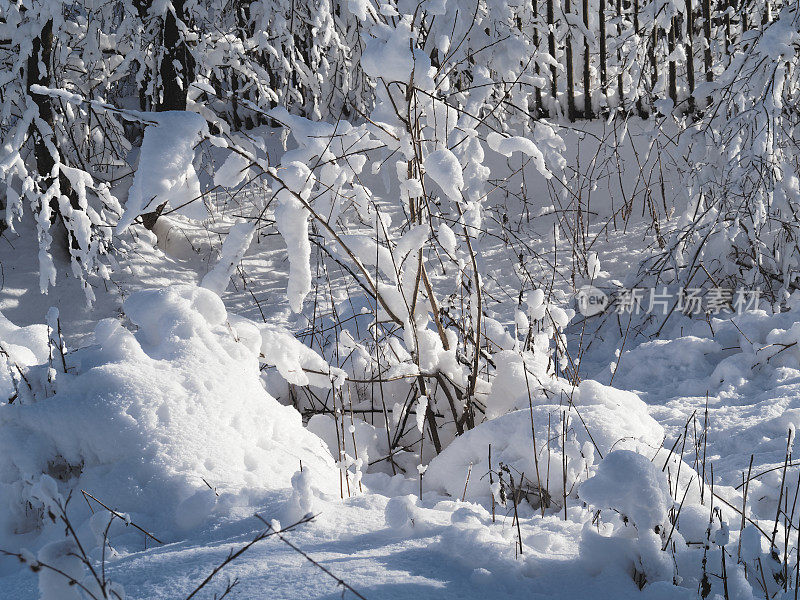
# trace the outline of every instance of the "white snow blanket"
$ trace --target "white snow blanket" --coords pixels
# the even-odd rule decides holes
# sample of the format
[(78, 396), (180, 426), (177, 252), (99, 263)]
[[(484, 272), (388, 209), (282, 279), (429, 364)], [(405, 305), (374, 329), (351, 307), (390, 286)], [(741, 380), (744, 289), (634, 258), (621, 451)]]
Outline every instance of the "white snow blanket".
[[(564, 491), (562, 465), (563, 451), (567, 454), (567, 494), (571, 494), (590, 469), (613, 449), (628, 449), (654, 455), (663, 440), (663, 429), (648, 413), (646, 404), (634, 394), (587, 380), (572, 390), (566, 389), (560, 396), (556, 394), (550, 400), (534, 399), (533, 409), (518, 410), (485, 422), (458, 437), (438, 456), (432, 460), (425, 474), (425, 484), (430, 488), (472, 501), (487, 503), (493, 494), (489, 478), (489, 444), (492, 452), (492, 469), (496, 472), (501, 464), (509, 466), (517, 482), (524, 473), (525, 481), (549, 490), (553, 502), (559, 503)], [(468, 482), (465, 489), (465, 481), (470, 470), (479, 476)], [(534, 453), (534, 432), (536, 439), (536, 449)]]
[[(293, 474), (305, 467), (304, 487), (338, 495), (338, 475), (328, 449), (318, 437), (303, 428), (299, 412), (281, 405), (263, 389), (259, 376), (259, 332), (240, 319), (232, 326), (220, 297), (202, 288), (186, 286), (135, 293), (126, 300), (123, 311), (139, 329), (133, 334), (112, 318), (99, 322), (95, 332), (97, 345), (76, 353), (81, 364), (71, 355), (67, 373), (58, 373), (56, 394), (0, 407), (0, 533), (6, 541), (20, 533), (36, 534), (46, 528), (31, 490), (45, 473), (58, 481), (60, 492), (85, 490), (167, 540), (181, 537), (181, 532), (206, 522), (213, 512), (222, 515), (237, 507), (260, 502), (270, 490), (291, 489)], [(73, 501), (71, 505), (79, 522), (89, 516), (86, 505)]]

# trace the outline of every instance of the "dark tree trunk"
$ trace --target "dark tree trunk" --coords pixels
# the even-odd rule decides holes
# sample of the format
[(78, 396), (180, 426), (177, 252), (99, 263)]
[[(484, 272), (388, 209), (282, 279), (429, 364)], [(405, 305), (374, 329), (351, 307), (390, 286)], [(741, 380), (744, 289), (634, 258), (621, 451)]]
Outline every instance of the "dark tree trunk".
[(695, 100), (693, 95), (695, 87), (694, 58), (693, 38), (694, 20), (692, 4), (692, 0), (685, 0), (686, 10), (686, 43), (687, 65), (687, 80), (689, 96), (688, 99), (688, 109), (690, 114), (695, 112)]
[[(616, 54), (618, 69), (619, 69), (617, 77), (618, 99), (618, 105), (621, 110), (625, 109), (623, 96), (624, 92), (623, 87), (623, 81), (622, 60), (621, 51), (619, 46), (619, 42), (622, 38), (622, 23), (623, 11), (622, 0), (616, 0), (616, 11), (618, 22), (616, 27), (617, 39), (618, 41)], [(630, 10), (630, 5), (626, 1), (626, 9)]]
[(194, 61), (185, 43), (181, 38), (178, 23), (178, 17), (182, 22), (185, 18), (185, 0), (173, 0), (172, 4), (174, 11), (167, 11), (164, 21), (163, 30), (163, 45), (164, 51), (159, 68), (162, 86), (161, 94), (156, 110), (161, 111), (175, 110), (182, 111), (186, 110), (188, 88), (194, 80)]
[(741, 24), (740, 39), (743, 34), (749, 30), (748, 8), (745, 4), (744, 0), (739, 0), (739, 5), (738, 10), (741, 14)]
[[(548, 51), (554, 62), (556, 59), (555, 25), (554, 16), (554, 0), (547, 0), (546, 11), (547, 9), (548, 41)], [(557, 79), (557, 67), (553, 64), (550, 69), (551, 73), (551, 93), (555, 107), (558, 105), (558, 98), (557, 94), (558, 90)]]
[(730, 0), (725, 0), (725, 14), (724, 18), (725, 38), (725, 46), (724, 50), (727, 61), (725, 65), (729, 64), (730, 56), (730, 48), (733, 43), (732, 36), (730, 11), (731, 13), (732, 5)]
[[(712, 61), (712, 54), (711, 45), (712, 41), (710, 7), (710, 0), (702, 0), (702, 5), (703, 27), (706, 44), (705, 43), (704, 60), (704, 66), (706, 77), (706, 82), (713, 82)], [(709, 97), (706, 104), (710, 104), (711, 100)]]
[[(27, 87), (29, 91), (32, 85), (50, 86), (50, 72), (52, 61), (53, 35), (52, 29), (53, 23), (51, 19), (44, 24), (39, 36), (32, 41), (32, 53), (27, 62)], [(34, 141), (34, 153), (37, 165), (37, 170), (42, 177), (50, 178), (55, 162), (42, 137), (38, 131), (33, 132), (36, 126), (32, 126)], [(53, 129), (54, 125), (54, 117), (49, 97), (29, 92), (38, 109), (39, 117)], [(40, 64), (44, 65), (45, 73), (40, 72)]]
[(675, 52), (676, 43), (677, 17), (672, 17), (670, 24), (670, 28), (667, 36), (668, 52), (670, 56), (670, 59), (668, 63), (668, 91), (670, 99), (672, 100), (673, 106), (677, 104), (677, 66), (673, 56), (671, 55)]
[[(590, 53), (588, 39), (584, 39), (584, 46), (583, 82), (584, 94), (584, 118), (589, 119), (593, 118), (593, 114), (591, 88)], [(589, 29), (589, 4), (588, 0), (583, 0), (582, 4), (582, 8), (584, 24), (587, 30)]]
[[(43, 26), (39, 35), (32, 41), (32, 53), (27, 62), (26, 77), (26, 85), (30, 96), (38, 109), (39, 118), (46, 123), (53, 135), (52, 143), (57, 144), (55, 137), (55, 117), (49, 96), (29, 92), (32, 85), (51, 87), (52, 55), (54, 45), (53, 20), (48, 20)], [(32, 123), (30, 133), (33, 139), (37, 172), (49, 188), (53, 183), (53, 170), (56, 164), (55, 160), (47, 146), (42, 132)], [(77, 196), (72, 188), (69, 180), (63, 173), (59, 173), (58, 180), (61, 194), (68, 197), (73, 208), (79, 208)], [(53, 223), (59, 218), (64, 221), (59, 204), (59, 197), (50, 200), (51, 219)], [(67, 238), (63, 241), (75, 249), (79, 247), (76, 240), (66, 228)], [(44, 65), (44, 73), (39, 66)]]
[[(600, 86), (603, 96), (607, 97), (608, 93), (607, 68), (607, 54), (606, 25), (605, 20), (606, 4), (606, 0), (599, 0), (599, 60), (600, 82)], [(619, 13), (619, 0), (616, 5)]]
[[(574, 92), (574, 73), (573, 48), (572, 44), (571, 33), (568, 26), (566, 41), (566, 54), (565, 58), (566, 62), (567, 94), (568, 115), (569, 121), (575, 121), (576, 117), (576, 110)], [(564, 10), (565, 14), (570, 12), (570, 0), (565, 0)]]
[[(540, 39), (539, 36), (538, 2), (539, 0), (531, 0), (533, 23), (533, 42), (535, 50), (538, 56)], [(537, 117), (541, 117), (545, 115), (542, 100), (542, 93), (541, 88), (537, 86), (535, 90), (535, 99), (536, 113)], [(540, 68), (537, 59), (535, 66), (535, 72), (538, 77), (540, 74)]]
[(651, 65), (651, 81), (650, 92), (651, 96), (650, 100), (651, 106), (651, 110), (655, 111), (655, 90), (658, 79), (656, 52), (658, 36), (658, 28), (654, 23), (649, 46), (649, 57)]
[(242, 126), (242, 121), (239, 115), (239, 103), (238, 94), (239, 92), (238, 77), (234, 69), (232, 67), (229, 74), (230, 83), (229, 83), (231, 91), (231, 117), (233, 122), (234, 130), (237, 131), (241, 130)]
[[(150, 75), (146, 72), (145, 73), (144, 78), (138, 90), (139, 105), (141, 111), (149, 111), (151, 108), (151, 102), (146, 93), (150, 79)], [(133, 4), (137, 10), (140, 19), (143, 24), (147, 21), (149, 9), (152, 3), (152, 0), (134, 0)]]
[(714, 81), (714, 74), (711, 70), (711, 4), (710, 0), (702, 0), (703, 8), (703, 34), (706, 39), (704, 58), (704, 65), (706, 73), (706, 81), (710, 82)]
[[(632, 10), (634, 32), (639, 33), (639, 0), (633, 0), (633, 12)], [(637, 96), (636, 105), (638, 114), (642, 118), (647, 118), (647, 114), (644, 108), (638, 83), (637, 84)], [(644, 71), (644, 67), (642, 67), (642, 71)]]

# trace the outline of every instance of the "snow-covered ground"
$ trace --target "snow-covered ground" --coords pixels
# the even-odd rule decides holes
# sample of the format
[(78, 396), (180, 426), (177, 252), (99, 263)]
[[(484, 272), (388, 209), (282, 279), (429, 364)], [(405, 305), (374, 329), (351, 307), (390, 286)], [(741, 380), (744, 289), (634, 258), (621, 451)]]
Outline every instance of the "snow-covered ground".
[[(313, 512), (315, 519), (284, 535), (334, 577), (273, 536), (258, 543), (220, 572), (197, 597), (212, 598), (235, 580), (231, 598), (351, 598), (355, 592), (336, 583), (339, 577), (365, 598), (629, 598), (762, 597), (743, 577), (744, 564), (761, 572), (769, 595), (778, 592), (781, 565), (770, 558), (768, 537), (784, 552), (784, 521), (772, 537), (778, 504), (793, 516), (799, 470), (791, 462), (783, 478), (787, 441), (800, 419), (800, 307), (774, 315), (765, 310), (707, 320), (676, 316), (656, 339), (591, 319), (568, 328), (570, 349), (594, 336), (579, 366), (580, 385), (555, 378), (531, 401), (521, 355), (502, 351), (493, 389), (485, 399), (488, 419), (451, 442), (437, 458), (426, 445), (422, 459), (429, 464), (419, 480), (419, 450), (396, 457), (404, 472), (390, 470), (384, 430), (355, 418), (352, 428), (320, 414), (304, 425), (286, 392), (306, 370), (312, 386), (330, 385), (326, 361), (293, 345), (291, 332), (303, 340), (308, 318), (293, 316), (285, 302), (289, 262), (281, 236), (256, 236), (222, 298), (198, 285), (216, 261), (240, 200), (220, 197), (216, 217), (202, 222), (179, 216), (161, 220), (154, 235), (134, 226), (119, 243), (120, 266), (89, 309), (76, 281), (68, 280), (41, 296), (33, 236), (8, 232), (1, 238), (0, 341), (21, 367), (38, 365), (24, 382), (10, 370), (0, 374), (3, 394), (20, 389), (16, 403), (0, 407), (0, 549), (70, 562), (47, 544), (63, 538), (64, 523), (46, 517), (73, 490), (67, 513), (92, 560), (105, 563), (105, 577), (123, 587), (127, 598), (184, 598), (227, 557), (266, 528), (254, 514), (286, 526)], [(551, 280), (567, 306), (577, 282), (568, 230), (553, 238), (559, 211), (532, 174), (528, 184), (541, 212), (530, 216), (509, 198), (489, 197), (488, 217), (512, 220), (508, 235), (496, 227), (480, 238), (479, 254), (485, 271), (486, 314), (514, 338), (513, 299), (530, 283)], [(591, 184), (596, 220), (585, 243), (600, 259), (597, 285), (634, 279), (638, 262), (657, 244), (650, 216), (608, 225), (624, 201), (644, 213), (642, 168), (615, 181), (618, 164), (598, 165)], [(0, 558), (0, 598), (62, 600), (80, 596), (28, 568), (35, 558), (23, 565), (16, 556)], [(345, 277), (317, 268), (309, 299), (323, 314), (350, 301), (355, 323), (359, 290), (348, 289)], [(51, 305), (58, 308), (67, 352), (53, 351), (45, 318)], [(335, 465), (340, 432), (349, 456), (355, 443), (361, 456), (344, 475)], [(102, 534), (109, 515), (99, 501), (121, 513), (160, 542), (116, 518), (105, 546)], [(748, 468), (758, 477), (748, 484), (747, 527), (740, 543), (742, 479)], [(448, 288), (448, 273), (432, 268), (433, 285)], [(595, 153), (567, 136), (568, 147)], [(660, 214), (662, 232), (672, 226), (667, 214)], [(507, 486), (525, 484), (515, 499)]]

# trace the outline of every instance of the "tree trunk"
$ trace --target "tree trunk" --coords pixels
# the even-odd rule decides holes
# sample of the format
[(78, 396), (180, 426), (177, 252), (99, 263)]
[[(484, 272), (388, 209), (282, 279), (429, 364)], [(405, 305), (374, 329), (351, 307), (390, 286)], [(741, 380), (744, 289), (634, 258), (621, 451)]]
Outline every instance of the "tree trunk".
[(242, 127), (242, 121), (238, 113), (239, 103), (238, 95), (239, 93), (238, 77), (234, 69), (231, 67), (229, 74), (229, 83), (231, 91), (231, 119), (233, 123), (233, 127), (235, 131), (240, 131)]
[[(583, 84), (584, 90), (584, 118), (589, 119), (593, 118), (591, 86), (590, 55), (590, 49), (588, 39), (584, 39), (584, 46)], [(587, 30), (589, 29), (589, 4), (588, 0), (583, 0), (582, 4), (582, 8), (584, 24)]]
[[(623, 71), (621, 51), (619, 43), (622, 38), (622, 19), (623, 13), (622, 0), (616, 0), (616, 12), (618, 20), (618, 23), (616, 27), (617, 39), (618, 41), (616, 54), (618, 69), (617, 79), (618, 95), (618, 101), (617, 103), (620, 110), (625, 110), (623, 96), (624, 92), (623, 87)], [(605, 67), (603, 67), (603, 71), (600, 72), (605, 76)], [(628, 2), (626, 8), (630, 9), (630, 5)], [(605, 50), (605, 42), (603, 45), (603, 50)], [(603, 26), (603, 31), (605, 31), (605, 26)]]
[[(539, 0), (531, 0), (533, 23), (533, 39), (534, 51), (538, 56), (540, 39), (539, 36), (538, 2)], [(545, 115), (542, 100), (542, 93), (541, 88), (537, 86), (535, 89), (535, 102), (537, 119)], [(535, 72), (538, 78), (540, 74), (540, 68), (537, 59), (535, 66)]]
[(730, 48), (733, 43), (732, 39), (730, 10), (732, 5), (730, 0), (725, 0), (724, 6), (725, 6), (724, 26), (725, 30), (725, 45), (724, 52), (727, 60), (726, 65), (730, 64)]
[(653, 28), (651, 34), (651, 38), (648, 50), (649, 52), (649, 57), (651, 65), (651, 84), (650, 89), (651, 99), (651, 110), (655, 111), (655, 89), (657, 84), (658, 78), (657, 63), (656, 52), (658, 33), (658, 28), (656, 24), (653, 24)]
[(739, 0), (739, 5), (738, 9), (741, 14), (741, 22), (740, 39), (743, 34), (749, 30), (748, 8), (745, 4), (744, 0)]
[[(50, 71), (52, 63), (53, 35), (52, 29), (54, 21), (48, 20), (42, 28), (39, 36), (32, 41), (32, 52), (27, 62), (27, 70), (26, 83), (29, 91), (32, 85), (50, 86)], [(55, 162), (40, 133), (35, 131), (35, 125), (31, 125), (34, 139), (34, 152), (38, 173), (45, 178), (50, 179)], [(54, 117), (49, 97), (28, 92), (38, 108), (39, 117), (54, 130)], [(45, 73), (40, 72), (40, 64), (44, 65)], [(57, 210), (57, 199), (55, 207)]]
[(692, 9), (692, 0), (685, 0), (686, 10), (686, 43), (687, 65), (687, 80), (689, 97), (688, 98), (688, 110), (691, 115), (695, 110), (695, 100), (693, 95), (695, 87), (693, 36), (694, 21)]
[[(33, 84), (51, 88), (52, 54), (54, 45), (53, 24), (52, 18), (44, 24), (39, 35), (32, 41), (32, 52), (27, 61), (26, 82), (28, 93), (37, 107), (39, 118), (46, 123), (53, 134), (52, 144), (58, 144), (55, 135), (55, 117), (49, 96), (31, 93), (30, 89)], [(52, 175), (56, 162), (47, 145), (42, 133), (33, 123), (29, 133), (33, 138), (36, 169), (48, 189), (54, 182)], [(78, 199), (69, 180), (63, 173), (59, 173), (58, 180), (61, 195), (67, 196), (73, 208), (79, 208)], [(59, 218), (64, 222), (64, 218), (61, 212), (58, 197), (50, 199), (51, 224)], [(65, 244), (75, 249), (80, 248), (65, 223), (66, 235)], [(44, 65), (44, 72), (40, 70), (40, 65)]]
[[(568, 25), (566, 40), (566, 66), (567, 88), (567, 97), (568, 117), (570, 121), (575, 121), (576, 117), (576, 112), (574, 92), (574, 77), (573, 50), (571, 36), (571, 32)], [(564, 10), (565, 14), (570, 12), (570, 0), (565, 0)]]
[[(606, 0), (599, 0), (599, 60), (600, 82), (601, 91), (604, 97), (608, 97), (607, 64), (607, 48), (605, 15), (606, 9)], [(618, 0), (617, 5), (618, 14), (620, 4)]]
[(180, 111), (186, 110), (188, 88), (194, 80), (194, 61), (184, 42), (181, 38), (178, 23), (179, 18), (183, 21), (185, 14), (184, 10), (185, 0), (173, 0), (172, 4), (174, 11), (168, 10), (165, 16), (163, 28), (163, 54), (159, 67), (162, 86), (161, 93), (156, 110), (161, 111), (175, 110)]
[[(711, 28), (710, 5), (710, 0), (702, 0), (703, 27), (705, 40), (706, 41), (704, 55), (704, 67), (706, 75), (706, 82), (713, 82), (712, 61), (712, 54), (711, 45), (712, 41)], [(707, 98), (707, 104), (711, 104), (711, 99)]]
[(670, 28), (667, 36), (668, 52), (670, 56), (670, 59), (668, 63), (668, 92), (673, 104), (673, 106), (677, 104), (677, 66), (673, 56), (672, 55), (676, 48), (677, 17), (672, 17), (670, 24)]
[[(641, 97), (641, 90), (639, 89), (639, 85), (637, 82), (636, 89), (637, 98), (636, 102), (637, 112), (641, 118), (647, 118), (647, 114), (644, 108)], [(639, 33), (639, 0), (633, 0), (633, 22), (634, 32)], [(641, 70), (644, 71), (644, 66)]]
[[(554, 0), (547, 0), (546, 8), (547, 12), (548, 38), (548, 51), (554, 62), (556, 59), (555, 25), (554, 16)], [(554, 63), (550, 68), (551, 74), (551, 94), (553, 99), (554, 107), (558, 107), (558, 101), (557, 68)]]
[[(147, 95), (147, 90), (150, 80), (150, 75), (146, 70), (144, 76), (138, 91), (139, 105), (141, 111), (147, 111), (151, 110), (152, 103), (150, 98)], [(147, 23), (149, 9), (152, 3), (152, 0), (134, 0), (133, 4), (137, 10), (141, 23)]]

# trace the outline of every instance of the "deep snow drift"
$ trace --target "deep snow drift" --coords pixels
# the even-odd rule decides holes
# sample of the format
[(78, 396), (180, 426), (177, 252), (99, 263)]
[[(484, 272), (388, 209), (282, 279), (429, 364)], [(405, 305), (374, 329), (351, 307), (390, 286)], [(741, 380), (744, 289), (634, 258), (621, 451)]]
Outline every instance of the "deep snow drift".
[[(342, 534), (354, 527), (368, 529), (388, 548), (402, 540), (403, 552), (425, 552), (417, 540), (442, 536), (432, 547), (446, 555), (455, 535), (464, 551), (444, 573), (467, 567), (478, 591), (498, 573), (522, 575), (521, 565), (536, 572), (535, 559), (557, 549), (566, 558), (578, 559), (577, 532), (588, 517), (575, 492), (604, 455), (616, 446), (650, 451), (660, 445), (662, 431), (636, 396), (588, 381), (573, 389), (556, 379), (562, 398), (529, 410), (518, 410), (487, 422), (455, 440), (424, 472), (424, 497), (419, 499), (414, 479), (377, 473), (348, 480), (350, 500), (339, 500), (341, 478), (327, 446), (334, 450), (338, 424), (319, 414), (304, 428), (298, 412), (277, 402), (265, 392), (259, 377), (259, 360), (272, 363), (294, 383), (309, 384), (292, 374), (305, 366), (319, 373), (325, 362), (306, 347), (280, 338), (280, 332), (228, 314), (218, 296), (202, 287), (181, 286), (133, 293), (122, 307), (134, 333), (116, 319), (103, 319), (95, 329), (95, 344), (63, 356), (47, 337), (58, 337), (46, 326), (21, 329), (5, 324), (17, 344), (7, 346), (12, 365), (43, 363), (9, 382), (20, 390), (17, 399), (1, 408), (2, 456), (3, 548), (43, 549), (37, 559), (72, 568), (77, 580), (87, 582), (80, 563), (69, 565), (61, 522), (53, 523), (45, 516), (56, 500), (84, 491), (126, 516), (113, 525), (108, 538), (115, 549), (109, 568), (115, 580), (137, 598), (146, 580), (153, 598), (169, 592), (156, 586), (172, 552), (190, 551), (184, 543), (142, 552), (143, 534), (125, 525), (133, 521), (164, 542), (209, 538), (208, 523), (220, 523), (223, 532), (256, 509), (287, 524), (310, 512), (321, 513), (302, 535), (358, 553), (362, 542)], [(535, 483), (531, 423), (540, 442), (541, 477), (549, 477), (548, 512), (561, 512), (566, 487), (571, 519), (562, 523), (557, 516), (536, 517), (533, 491), (518, 508), (524, 562), (519, 564), (515, 528), (509, 527), (508, 476)], [(361, 452), (357, 471), (382, 452), (375, 429), (360, 420), (351, 430)], [(79, 496), (67, 512), (84, 540), (98, 539), (97, 522)], [(496, 393), (520, 388), (521, 368), (510, 361), (508, 378)], [(489, 483), (486, 449), (492, 445), (494, 465), (506, 465), (497, 482)], [(41, 592), (62, 589), (51, 572), (40, 577)], [(562, 423), (568, 436), (551, 444), (546, 438)], [(345, 573), (367, 587), (368, 570)], [(193, 572), (214, 560), (212, 556), (193, 559)], [(331, 370), (327, 385), (343, 383), (341, 371)], [(271, 344), (283, 350), (269, 361), (263, 352)], [(145, 566), (125, 567), (152, 552)], [(179, 587), (189, 589), (192, 579), (182, 573)], [(593, 586), (587, 574), (577, 582), (580, 588)]]
[[(94, 344), (61, 358), (47, 325), (17, 328), (5, 322), (7, 366), (41, 363), (5, 383), (20, 390), (13, 404), (2, 406), (3, 549), (42, 548), (37, 560), (64, 561), (63, 527), (42, 517), (51, 500), (84, 490), (169, 544), (144, 550), (143, 534), (117, 519), (108, 538), (115, 550), (106, 557), (109, 578), (130, 597), (171, 598), (187, 593), (231, 551), (237, 550), (259, 530), (253, 511), (288, 525), (310, 511), (319, 516), (290, 537), (367, 597), (406, 597), (417, 587), (428, 597), (516, 597), (533, 589), (547, 597), (622, 597), (690, 598), (701, 584), (722, 595), (720, 580), (703, 576), (704, 555), (710, 573), (720, 572), (722, 547), (738, 548), (740, 494), (733, 489), (741, 465), (718, 455), (732, 444), (727, 423), (716, 417), (712, 398), (708, 452), (717, 465), (716, 512), (709, 513), (710, 488), (700, 486), (699, 465), (689, 453), (662, 445), (665, 431), (635, 394), (586, 380), (576, 387), (556, 378), (529, 403), (521, 357), (510, 352), (486, 402), (499, 415), (457, 438), (423, 470), (421, 499), (418, 476), (388, 475), (388, 468), (367, 467), (386, 452), (379, 430), (356, 418), (350, 433), (329, 417), (317, 414), (305, 428), (296, 410), (279, 404), (263, 390), (258, 363), (272, 364), (298, 385), (313, 383), (295, 376), (307, 367), (318, 387), (347, 385), (338, 369), (323, 377), (326, 361), (306, 348), (305, 354), (279, 336), (288, 334), (228, 314), (217, 295), (200, 287), (183, 286), (133, 293), (123, 305), (129, 325), (110, 318), (97, 324)], [(694, 365), (696, 384), (732, 396), (744, 383), (730, 379), (746, 365), (768, 381), (781, 372), (782, 387), (790, 386), (797, 358), (787, 350), (765, 364), (758, 355), (795, 339), (794, 312), (769, 315), (762, 311), (741, 317), (736, 327), (722, 318), (712, 323), (721, 342), (735, 331), (754, 346), (724, 353), (707, 339), (686, 336), (671, 342), (678, 354), (696, 346), (706, 361)], [(244, 599), (269, 591), (272, 597), (322, 597), (334, 593), (335, 584), (278, 541), (265, 542), (228, 569), (242, 580), (238, 591)], [(770, 529), (780, 481), (766, 477), (751, 481), (750, 520), (741, 535), (743, 561), (780, 573), (758, 531)], [(684, 367), (660, 341), (635, 346), (622, 358), (633, 369), (649, 364), (655, 371), (646, 395), (662, 394), (665, 369)], [(773, 426), (756, 414), (747, 429), (775, 436), (774, 450), (756, 448), (758, 470), (780, 461), (779, 431), (794, 423), (789, 404)], [(70, 517), (99, 561), (98, 522), (79, 495), (70, 505)], [(6, 559), (5, 598), (34, 598), (38, 581)], [(739, 566), (729, 564), (728, 593), (731, 598), (754, 598)], [(344, 460), (350, 492), (341, 500), (341, 472), (332, 458), (343, 432), (345, 456), (358, 454), (361, 461)], [(62, 589), (50, 574), (39, 579), (39, 590)], [(268, 360), (270, 343), (283, 351)], [(678, 412), (666, 421), (683, 427)], [(87, 577), (75, 563), (75, 577)], [(743, 420), (751, 405), (741, 403)], [(654, 343), (662, 363), (651, 356)]]
[[(125, 314), (137, 331), (133, 334), (114, 318), (101, 321), (95, 329), (95, 344), (63, 358), (55, 348), (53, 360), (16, 381), (19, 394), (14, 403), (0, 407), (0, 498), (3, 547), (36, 547), (59, 535), (60, 526), (51, 524), (42, 514), (43, 500), (36, 495), (43, 477), (57, 480), (60, 493), (80, 496), (81, 490), (122, 511), (164, 541), (179, 539), (210, 519), (261, 506), (271, 491), (291, 489), (294, 474), (304, 468), (304, 485), (330, 495), (339, 493), (334, 462), (323, 442), (305, 429), (296, 410), (281, 405), (265, 392), (259, 377), (259, 355), (262, 341), (258, 329), (242, 319), (231, 322), (219, 297), (203, 288), (185, 286), (134, 293), (124, 304)], [(46, 327), (10, 331), (8, 355), (27, 364), (48, 356)], [(78, 526), (89, 517), (82, 497), (72, 502), (70, 514)], [(115, 535), (115, 543), (138, 545), (142, 540), (131, 532), (127, 537)], [(306, 511), (293, 510), (287, 518), (301, 518)]]
[[(569, 296), (560, 308), (541, 293), (530, 294), (515, 315), (487, 306), (486, 335), (496, 347), (496, 371), (476, 389), (487, 418), (451, 441), (437, 457), (427, 437), (422, 452), (397, 450), (391, 465), (382, 412), (349, 414), (349, 407), (366, 408), (382, 391), (358, 383), (370, 358), (352, 339), (374, 318), (355, 297), (339, 296), (343, 326), (323, 355), (290, 333), (308, 326), (303, 317), (289, 318), (284, 299), (288, 269), (281, 246), (269, 240), (243, 239), (250, 247), (221, 258), (219, 269), (209, 269), (208, 258), (220, 254), (204, 228), (187, 218), (172, 216), (152, 236), (134, 225), (129, 270), (92, 311), (79, 312), (66, 291), (51, 298), (74, 327), (96, 330), (81, 337), (78, 351), (59, 335), (56, 315), (43, 319), (48, 299), (13, 295), (25, 285), (24, 273), (9, 273), (3, 300), (23, 327), (0, 322), (4, 353), (0, 381), (12, 404), (0, 406), (3, 550), (30, 549), (43, 561), (64, 559), (64, 527), (48, 520), (45, 509), (55, 496), (73, 493), (68, 512), (96, 565), (102, 561), (101, 531), (108, 513), (81, 489), (167, 543), (162, 547), (118, 518), (112, 525), (106, 562), (108, 576), (132, 598), (182, 598), (227, 557), (264, 529), (253, 512), (287, 525), (311, 511), (318, 517), (287, 537), (366, 597), (497, 598), (537, 595), (550, 598), (690, 598), (703, 586), (723, 598), (722, 551), (726, 551), (729, 598), (760, 597), (741, 573), (764, 571), (770, 593), (777, 592), (784, 567), (772, 557), (769, 544), (778, 501), (793, 504), (797, 473), (792, 462), (782, 486), (787, 431), (798, 424), (798, 308), (775, 314), (768, 307), (732, 318), (723, 314), (708, 321), (676, 318), (657, 340), (632, 335), (626, 344), (597, 344), (584, 356), (583, 380), (576, 386), (548, 370), (551, 328), (530, 352), (520, 352), (519, 332), (549, 309), (564, 324), (571, 316)], [(240, 578), (235, 591), (242, 598), (339, 597), (336, 583), (276, 539), (265, 540), (224, 570), (206, 594), (222, 593), (227, 576)], [(2, 598), (31, 600), (50, 584), (11, 558), (1, 558)], [(605, 282), (627, 269), (641, 229), (596, 245), (603, 269), (594, 275)], [(386, 382), (389, 428), (394, 434), (406, 418), (414, 435), (425, 429), (423, 403), (404, 406), (405, 381)], [(518, 273), (503, 273), (507, 250), (490, 237), (478, 246), (491, 274), (486, 290), (501, 296)], [(302, 409), (307, 389), (335, 408), (304, 421), (291, 399)], [(394, 343), (388, 378), (413, 375), (403, 343)], [(742, 506), (741, 477), (755, 453), (743, 531), (737, 508)], [(243, 267), (269, 294), (256, 291), (257, 306), (231, 267)], [(229, 312), (215, 293), (196, 284), (221, 289), (232, 275), (236, 285), (223, 293)], [(454, 374), (459, 368), (439, 347), (438, 365)], [(795, 546), (781, 526), (775, 547)], [(164, 287), (138, 291), (141, 278)], [(206, 225), (227, 232), (231, 222)], [(710, 488), (712, 462), (715, 482), (713, 506)], [(554, 242), (542, 235), (540, 251)], [(439, 228), (448, 248), (448, 229)]]

